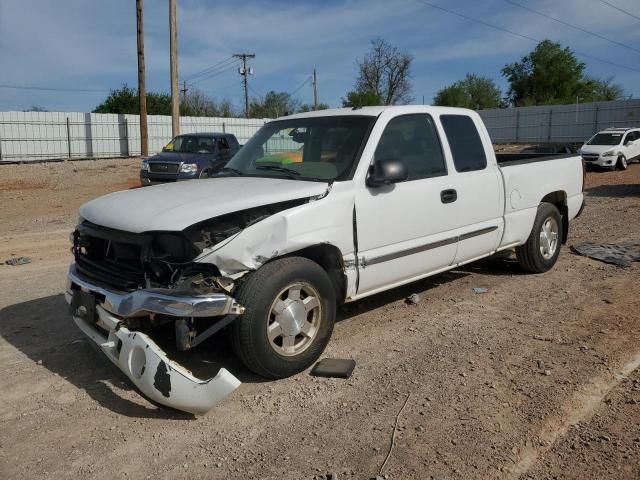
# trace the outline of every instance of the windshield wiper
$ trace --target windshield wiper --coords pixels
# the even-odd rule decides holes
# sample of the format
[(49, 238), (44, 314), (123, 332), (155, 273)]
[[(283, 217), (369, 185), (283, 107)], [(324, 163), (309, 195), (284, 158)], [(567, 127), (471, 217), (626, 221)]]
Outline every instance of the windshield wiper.
[(241, 170), (231, 167), (224, 166), (221, 170), (220, 169), (218, 173), (227, 172), (231, 172), (235, 174), (237, 176), (242, 176), (243, 174), (243, 172)]
[(298, 171), (281, 166), (277, 165), (259, 165), (255, 167), (257, 171), (261, 169), (266, 170), (270, 170), (280, 172), (287, 174), (291, 178), (295, 178), (301, 175)]

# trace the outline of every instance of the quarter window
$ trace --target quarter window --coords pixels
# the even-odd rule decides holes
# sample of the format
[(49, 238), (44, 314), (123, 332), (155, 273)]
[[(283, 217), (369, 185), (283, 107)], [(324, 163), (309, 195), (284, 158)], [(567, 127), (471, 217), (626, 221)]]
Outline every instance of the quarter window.
[(432, 117), (426, 114), (413, 114), (395, 117), (387, 125), (381, 137), (375, 153), (375, 160), (398, 160), (404, 163), (408, 172), (408, 180), (414, 180), (424, 178), (447, 175), (447, 171), (440, 141)]
[(455, 167), (458, 172), (465, 172), (485, 169), (487, 165), (487, 161), (483, 145), (476, 126), (472, 119), (468, 116), (462, 115), (443, 115), (440, 117), (451, 151)]

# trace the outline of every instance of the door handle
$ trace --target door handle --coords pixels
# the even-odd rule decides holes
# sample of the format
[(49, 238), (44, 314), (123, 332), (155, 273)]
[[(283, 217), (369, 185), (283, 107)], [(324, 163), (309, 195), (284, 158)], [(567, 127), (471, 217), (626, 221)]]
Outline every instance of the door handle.
[(454, 189), (446, 189), (448, 190), (444, 190), (440, 193), (442, 203), (452, 203), (456, 201), (457, 199), (457, 191)]

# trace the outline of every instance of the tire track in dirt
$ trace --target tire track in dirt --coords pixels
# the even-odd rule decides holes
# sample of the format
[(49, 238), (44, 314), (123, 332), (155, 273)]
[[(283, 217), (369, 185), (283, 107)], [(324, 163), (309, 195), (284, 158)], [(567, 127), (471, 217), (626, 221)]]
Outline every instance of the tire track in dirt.
[(518, 462), (513, 466), (505, 469), (507, 479), (519, 479), (524, 475), (561, 439), (565, 436), (571, 427), (589, 420), (608, 395), (625, 379), (640, 367), (640, 352), (632, 356), (630, 360), (617, 372), (612, 375), (603, 375), (595, 377), (562, 406), (563, 415), (548, 417), (538, 432), (539, 445), (526, 447), (521, 451)]

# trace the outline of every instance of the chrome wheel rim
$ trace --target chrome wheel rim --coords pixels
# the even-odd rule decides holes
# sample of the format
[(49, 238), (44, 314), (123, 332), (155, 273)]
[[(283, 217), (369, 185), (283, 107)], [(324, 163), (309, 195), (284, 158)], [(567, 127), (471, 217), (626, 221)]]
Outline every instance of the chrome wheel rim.
[(296, 282), (283, 289), (276, 297), (272, 304), (268, 315), (267, 328), (267, 335), (270, 345), (275, 352), (283, 356), (293, 356), (301, 354), (311, 345), (318, 333), (321, 320), (321, 306), (319, 293), (307, 282)]
[(542, 224), (540, 232), (540, 253), (545, 260), (551, 259), (555, 254), (558, 247), (559, 227), (557, 220), (552, 217), (548, 217)]

